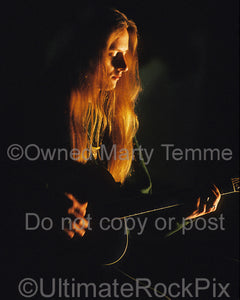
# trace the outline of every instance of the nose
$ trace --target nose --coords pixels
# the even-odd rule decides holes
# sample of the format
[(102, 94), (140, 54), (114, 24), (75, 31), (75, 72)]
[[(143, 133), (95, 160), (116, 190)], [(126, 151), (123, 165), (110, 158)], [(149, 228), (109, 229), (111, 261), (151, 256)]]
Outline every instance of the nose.
[(128, 71), (128, 67), (127, 64), (126, 59), (123, 54), (119, 55), (118, 56), (113, 65), (115, 66), (113, 67), (119, 71), (124, 72)]

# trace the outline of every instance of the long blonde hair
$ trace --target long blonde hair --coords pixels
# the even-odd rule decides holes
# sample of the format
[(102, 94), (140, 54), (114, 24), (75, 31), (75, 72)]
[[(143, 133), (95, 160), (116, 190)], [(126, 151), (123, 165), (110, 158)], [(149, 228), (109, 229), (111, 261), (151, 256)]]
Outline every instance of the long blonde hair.
[[(76, 88), (72, 89), (70, 93), (69, 111), (70, 117), (70, 132), (72, 147), (82, 153), (86, 149), (91, 149), (92, 146), (99, 147), (105, 130), (107, 127), (111, 144), (116, 146), (116, 160), (113, 154), (107, 164), (107, 169), (112, 175), (116, 182), (123, 183), (131, 168), (132, 160), (133, 140), (138, 128), (138, 119), (134, 110), (137, 97), (141, 89), (138, 66), (137, 45), (138, 41), (137, 28), (134, 22), (130, 20), (122, 13), (116, 10), (111, 10), (111, 24), (104, 43), (99, 50), (97, 57), (93, 58), (89, 61), (88, 70), (81, 76), (79, 84)], [(111, 90), (107, 89), (106, 71), (104, 65), (104, 60), (111, 44), (117, 37), (121, 31), (126, 28), (128, 30), (129, 36), (129, 49), (126, 55), (126, 59), (128, 67), (128, 71), (123, 73), (115, 89)], [(131, 155), (125, 159), (117, 159), (123, 148)], [(77, 160), (82, 163), (87, 163), (87, 157), (83, 155), (78, 155)]]

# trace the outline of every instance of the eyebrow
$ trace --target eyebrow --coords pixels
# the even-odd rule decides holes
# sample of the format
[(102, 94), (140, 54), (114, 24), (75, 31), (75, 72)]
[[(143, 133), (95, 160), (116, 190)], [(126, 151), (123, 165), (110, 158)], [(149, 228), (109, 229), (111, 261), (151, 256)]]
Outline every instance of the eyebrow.
[(122, 51), (121, 49), (110, 47), (109, 51), (114, 51), (126, 53), (129, 49)]

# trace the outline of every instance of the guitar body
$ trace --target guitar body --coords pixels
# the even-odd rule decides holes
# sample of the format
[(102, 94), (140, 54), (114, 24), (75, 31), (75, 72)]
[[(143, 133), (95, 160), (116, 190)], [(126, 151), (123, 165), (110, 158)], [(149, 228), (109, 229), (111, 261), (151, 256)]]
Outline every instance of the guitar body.
[(110, 227), (110, 221), (101, 223), (101, 219), (95, 220), (92, 225), (92, 229), (87, 231), (87, 232), (83, 238), (82, 242), (87, 244), (85, 246), (88, 256), (92, 257), (95, 262), (99, 264), (105, 265), (109, 265), (113, 264), (122, 257), (127, 249), (128, 245), (128, 233), (126, 233), (126, 229), (124, 220), (114, 220), (112, 224), (116, 225), (115, 229)]

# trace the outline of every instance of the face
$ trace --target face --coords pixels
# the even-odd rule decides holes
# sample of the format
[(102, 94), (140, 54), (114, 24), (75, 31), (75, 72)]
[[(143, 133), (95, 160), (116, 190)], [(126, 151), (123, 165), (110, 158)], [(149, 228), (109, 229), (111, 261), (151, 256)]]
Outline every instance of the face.
[(127, 29), (124, 29), (120, 34), (116, 40), (111, 44), (108, 52), (106, 62), (107, 76), (109, 80), (109, 85), (108, 89), (110, 90), (115, 88), (117, 83), (121, 78), (122, 74), (128, 70), (127, 64), (126, 61), (126, 54), (128, 50), (129, 40), (129, 35)]

